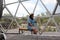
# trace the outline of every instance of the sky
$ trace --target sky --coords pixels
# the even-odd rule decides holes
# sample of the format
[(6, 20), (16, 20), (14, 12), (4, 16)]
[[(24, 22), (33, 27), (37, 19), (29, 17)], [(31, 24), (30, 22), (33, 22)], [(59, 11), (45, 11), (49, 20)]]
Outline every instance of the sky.
[[(23, 4), (29, 12), (30, 13), (34, 12), (33, 11), (37, 0), (31, 0), (23, 2), (22, 1)], [(52, 13), (55, 7), (57, 2), (55, 1), (57, 0), (42, 0), (45, 5), (50, 12)], [(40, 1), (39, 1), (35, 11), (34, 13), (36, 17), (39, 13), (40, 16), (42, 12), (43, 13), (45, 14), (46, 10), (43, 5), (42, 5)], [(24, 16), (29, 15), (21, 4), (20, 5), (18, 9), (17, 15), (15, 16), (20, 17)], [(15, 3), (15, 4), (8, 5), (6, 6), (10, 11), (12, 14), (13, 16), (15, 14), (18, 4), (19, 3)], [(6, 4), (12, 3), (17, 1), (19, 0), (5, 0)], [(6, 13), (8, 13), (6, 9), (4, 9), (3, 14)], [(58, 12), (60, 12), (58, 7), (57, 13)]]

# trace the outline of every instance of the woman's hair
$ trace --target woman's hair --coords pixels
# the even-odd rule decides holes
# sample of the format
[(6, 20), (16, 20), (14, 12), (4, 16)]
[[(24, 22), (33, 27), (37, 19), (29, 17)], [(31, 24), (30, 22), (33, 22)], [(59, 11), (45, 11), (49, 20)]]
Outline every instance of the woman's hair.
[(30, 14), (29, 18), (30, 16), (30, 19), (34, 20), (33, 19), (33, 15), (35, 14)]

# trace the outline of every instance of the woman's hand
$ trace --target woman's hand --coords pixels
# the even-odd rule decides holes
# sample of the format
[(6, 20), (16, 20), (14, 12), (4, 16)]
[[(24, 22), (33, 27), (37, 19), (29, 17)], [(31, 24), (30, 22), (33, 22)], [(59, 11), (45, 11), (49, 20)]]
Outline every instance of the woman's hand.
[(29, 26), (33, 26), (30, 22), (29, 25)]

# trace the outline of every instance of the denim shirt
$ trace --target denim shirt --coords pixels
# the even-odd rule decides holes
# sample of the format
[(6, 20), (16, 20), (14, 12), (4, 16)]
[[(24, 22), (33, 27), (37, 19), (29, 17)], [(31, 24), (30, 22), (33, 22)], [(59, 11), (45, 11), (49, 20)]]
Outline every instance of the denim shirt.
[(33, 20), (29, 18), (28, 21), (28, 27), (30, 27), (29, 23), (33, 24), (32, 25), (33, 27), (36, 22), (33, 18)]

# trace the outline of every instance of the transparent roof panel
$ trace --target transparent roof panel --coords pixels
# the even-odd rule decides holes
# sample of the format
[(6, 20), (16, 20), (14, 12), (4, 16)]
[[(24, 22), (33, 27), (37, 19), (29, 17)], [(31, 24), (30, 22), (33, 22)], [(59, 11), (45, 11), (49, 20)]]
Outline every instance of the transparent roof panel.
[(6, 4), (13, 3), (13, 2), (17, 2), (19, 0), (5, 0)]
[(28, 15), (29, 15), (23, 7), (24, 6), (20, 5), (18, 11), (16, 15), (18, 17), (24, 17)]
[[(39, 1), (36, 8), (34, 13), (36, 17), (37, 16), (39, 15), (42, 16), (41, 12), (42, 13), (45, 14), (46, 10), (43, 5), (42, 5), (40, 1)], [(44, 11), (43, 12), (43, 10), (44, 10)]]
[(45, 5), (50, 12), (51, 13), (52, 13), (54, 9), (57, 2), (56, 0), (42, 0)]
[(56, 12), (56, 14), (60, 13), (60, 6), (58, 6)]
[(18, 3), (10, 5), (7, 6), (7, 7), (12, 14), (13, 15), (15, 15), (16, 10), (18, 5)]
[(3, 11), (2, 17), (3, 16), (11, 16), (7, 10), (6, 11), (6, 7)]
[(23, 2), (23, 4), (30, 13), (34, 12), (33, 11), (37, 0), (28, 0), (30, 1)]
[[(53, 11), (57, 2), (56, 2), (56, 0), (42, 0), (43, 3), (43, 2), (47, 9), (50, 11), (50, 13), (53, 13)], [(32, 13), (34, 9), (35, 6), (37, 1), (37, 0), (29, 0), (29, 1), (22, 2), (25, 7), (28, 10), (29, 13)], [(42, 3), (40, 2), (40, 0), (39, 1), (38, 3), (36, 9), (34, 13), (35, 13), (35, 16), (37, 16), (39, 14), (41, 15), (41, 13), (43, 13), (46, 14), (47, 11), (44, 6), (42, 5)], [(17, 3), (10, 5), (7, 6), (8, 9), (10, 10), (10, 11), (13, 15), (15, 14), (18, 5), (18, 3)], [(18, 8), (19, 10), (18, 10), (18, 13), (17, 16), (20, 16), (20, 15), (23, 16), (24, 14), (29, 14), (23, 11), (27, 11), (23, 8), (23, 6), (20, 4), (20, 8)], [(13, 3), (13, 2), (17, 2), (18, 0), (5, 0), (6, 1), (6, 4)], [(22, 11), (19, 11), (22, 10)], [(22, 9), (23, 8), (23, 9)], [(24, 10), (23, 9), (24, 9)], [(21, 12), (21, 13), (20, 13)], [(26, 15), (25, 16), (26, 16)]]

